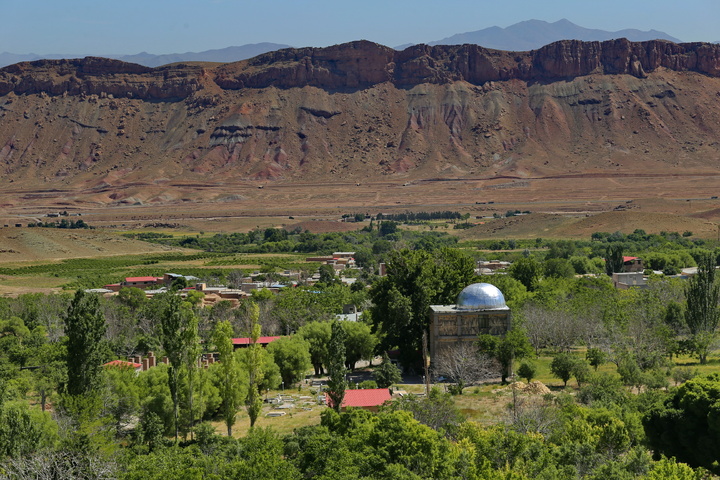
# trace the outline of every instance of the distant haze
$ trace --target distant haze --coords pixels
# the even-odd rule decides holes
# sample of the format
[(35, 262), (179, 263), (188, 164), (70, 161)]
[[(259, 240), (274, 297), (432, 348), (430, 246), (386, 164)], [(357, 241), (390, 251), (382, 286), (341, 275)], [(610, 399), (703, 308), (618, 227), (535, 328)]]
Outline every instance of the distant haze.
[[(602, 41), (619, 38), (626, 38), (631, 41), (640, 41), (663, 39), (679, 43), (681, 41), (663, 32), (654, 30), (646, 31), (627, 29), (614, 32), (581, 27), (565, 19), (551, 23), (539, 20), (528, 20), (503, 28), (497, 26), (471, 32), (456, 34), (440, 40), (427, 42), (432, 45), (477, 44), (487, 48), (512, 51), (524, 51), (536, 49), (553, 42), (568, 39), (574, 39), (586, 41)], [(264, 53), (290, 47), (290, 45), (266, 42), (195, 52), (158, 54), (143, 53), (128, 55), (104, 55), (107, 57), (151, 67), (181, 62), (213, 62), (228, 63), (248, 59)], [(43, 59), (77, 58), (87, 56), (86, 54), (67, 55), (59, 54), (50, 55), (22, 54), (4, 52), (0, 54), (0, 67), (20, 62)], [(394, 48), (403, 49), (413, 44), (404, 44)]]
[[(185, 62), (213, 62), (228, 63), (248, 59), (268, 52), (290, 47), (288, 45), (265, 42), (261, 43), (230, 47), (199, 52), (176, 53), (156, 55), (144, 52), (131, 55), (107, 55), (107, 57), (151, 67), (156, 67), (172, 63)], [(51, 55), (41, 56), (33, 54), (22, 55), (4, 52), (0, 54), (0, 67), (20, 62), (44, 59), (78, 58), (88, 56), (83, 54), (75, 55)]]

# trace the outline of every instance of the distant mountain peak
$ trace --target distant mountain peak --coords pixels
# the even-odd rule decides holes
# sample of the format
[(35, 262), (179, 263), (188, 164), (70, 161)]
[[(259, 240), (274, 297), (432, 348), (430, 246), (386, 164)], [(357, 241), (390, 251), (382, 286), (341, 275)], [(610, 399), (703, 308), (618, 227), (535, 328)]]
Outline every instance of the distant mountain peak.
[[(144, 51), (136, 54), (126, 55), (104, 55), (108, 58), (112, 58), (149, 67), (155, 67), (172, 63), (197, 61), (208, 62), (229, 63), (254, 57), (261, 54), (289, 47), (289, 45), (265, 42), (250, 44), (239, 46), (233, 46), (199, 52), (192, 52), (161, 54), (151, 54)], [(12, 64), (24, 61), (32, 61), (44, 59), (81, 58), (89, 55), (62, 55), (54, 54), (50, 55), (22, 54), (3, 52), (0, 56), (0, 68)]]
[(490, 49), (513, 51), (521, 51), (534, 50), (553, 42), (563, 40), (604, 41), (619, 38), (625, 38), (634, 42), (662, 39), (680, 44), (680, 40), (663, 32), (655, 30), (643, 31), (635, 29), (626, 29), (613, 32), (596, 29), (590, 29), (580, 26), (564, 18), (554, 22), (532, 19), (520, 22), (504, 28), (495, 26), (475, 31), (462, 33), (428, 43), (434, 45), (477, 44)]

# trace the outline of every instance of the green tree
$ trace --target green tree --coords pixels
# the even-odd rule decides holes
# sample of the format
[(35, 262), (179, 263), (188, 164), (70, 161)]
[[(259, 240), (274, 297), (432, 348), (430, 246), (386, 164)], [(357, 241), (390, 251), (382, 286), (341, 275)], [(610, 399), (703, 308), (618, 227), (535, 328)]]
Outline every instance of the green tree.
[(67, 357), (66, 357), (68, 377), (66, 388), (67, 393), (74, 396), (88, 395), (98, 389), (101, 377), (101, 370), (105, 352), (103, 339), (105, 334), (106, 328), (105, 320), (101, 312), (97, 295), (78, 290), (71, 303), (65, 319), (65, 332), (67, 336)]
[(606, 360), (606, 355), (604, 351), (596, 347), (592, 347), (587, 350), (586, 354), (586, 358), (591, 366), (597, 371), (598, 367), (603, 364)]
[(145, 292), (139, 288), (133, 287), (124, 287), (120, 289), (117, 297), (119, 301), (135, 311), (142, 307), (142, 306), (147, 300)]
[(361, 360), (371, 360), (378, 342), (377, 336), (371, 332), (370, 326), (361, 322), (344, 322), (342, 325), (346, 333), (345, 340), (345, 360), (346, 366), (350, 371), (354, 370), (356, 363)]
[(168, 377), (168, 383), (173, 403), (174, 429), (175, 442), (177, 442), (179, 430), (179, 403), (180, 373), (182, 368), (187, 365), (195, 346), (188, 343), (189, 338), (196, 338), (197, 322), (189, 305), (183, 303), (179, 296), (171, 293), (163, 295), (160, 300), (163, 304), (160, 316), (161, 342), (164, 350), (170, 362), (170, 367)]
[(423, 332), (429, 328), (429, 305), (454, 303), (461, 290), (473, 282), (475, 263), (473, 259), (461, 251), (447, 248), (441, 248), (431, 252), (404, 250), (392, 252), (386, 262), (387, 275), (377, 280), (369, 294), (374, 305), (370, 310), (374, 330), (382, 339), (381, 347), (385, 350), (400, 348), (401, 362), (407, 367), (415, 365), (421, 358)]
[(531, 382), (533, 378), (537, 375), (537, 368), (533, 363), (523, 362), (518, 369), (517, 373), (520, 378), (524, 378), (527, 382)]
[(542, 276), (543, 269), (542, 264), (533, 256), (525, 258), (521, 258), (512, 263), (512, 264), (508, 270), (511, 277), (521, 282), (529, 292), (535, 291)]
[(501, 367), (501, 372), (502, 382), (506, 383), (507, 379), (512, 373), (512, 366), (515, 359), (521, 359), (533, 354), (533, 349), (524, 331), (516, 328), (508, 331), (504, 337), (485, 334), (478, 337), (477, 345), (480, 352), (484, 353), (497, 360)]
[(688, 280), (685, 293), (687, 303), (686, 314), (686, 322), (692, 336), (693, 345), (701, 364), (707, 363), (707, 357), (717, 337), (717, 329), (720, 318), (720, 311), (718, 304), (720, 297), (720, 286), (715, 277), (715, 257), (712, 253), (702, 256), (699, 262), (697, 274)]
[(545, 262), (544, 272), (546, 277), (563, 278), (572, 278), (575, 274), (575, 269), (569, 260), (562, 258), (551, 258)]
[(0, 458), (16, 458), (25, 456), (43, 448), (52, 448), (58, 440), (58, 430), (57, 425), (50, 417), (48, 413), (30, 409), (26, 402), (10, 402), (0, 406)]
[(311, 360), (316, 376), (324, 375), (323, 365), (327, 363), (328, 345), (330, 340), (331, 328), (331, 322), (324, 322), (316, 321), (305, 324), (298, 330), (298, 334), (302, 336), (309, 344), (309, 349)]
[(695, 467), (705, 467), (717, 474), (720, 470), (716, 446), (720, 443), (720, 429), (717, 424), (720, 417), (720, 374), (712, 374), (707, 376), (694, 378), (681, 385), (664, 402), (655, 404), (643, 417), (643, 424), (650, 447), (658, 454), (662, 454)]
[(186, 380), (185, 389), (185, 397), (187, 405), (187, 422), (184, 426), (184, 433), (190, 432), (192, 439), (194, 423), (202, 416), (202, 404), (196, 402), (196, 392), (201, 400), (205, 392), (202, 391), (204, 384), (202, 381), (198, 381), (199, 372), (199, 358), (202, 351), (200, 343), (199, 330), (199, 319), (192, 308), (192, 303), (185, 301), (181, 306), (188, 312), (186, 326), (184, 332), (183, 338), (186, 349), (183, 368), (184, 378)]
[(391, 362), (389, 357), (386, 352), (383, 355), (381, 365), (374, 370), (373, 374), (378, 387), (383, 388), (388, 388), (392, 385), (402, 382), (402, 376), (398, 367)]
[(624, 263), (623, 256), (623, 249), (622, 245), (618, 244), (612, 244), (607, 247), (606, 252), (605, 267), (607, 275), (612, 276), (613, 273), (623, 272), (622, 271)]
[(331, 333), (330, 342), (328, 348), (328, 393), (333, 408), (338, 412), (340, 411), (347, 386), (345, 362), (346, 354), (346, 344), (347, 334), (341, 323), (337, 321), (333, 321), (331, 328)]
[(319, 278), (318, 283), (322, 283), (326, 285), (330, 285), (338, 282), (336, 275), (335, 270), (333, 266), (328, 264), (324, 264), (319, 267), (319, 273), (320, 277)]
[(272, 355), (280, 370), (280, 374), (284, 385), (289, 386), (301, 379), (312, 366), (310, 362), (309, 345), (301, 336), (296, 335), (291, 337), (284, 337), (274, 341), (268, 345), (267, 349)]
[(262, 383), (263, 375), (262, 346), (257, 343), (261, 333), (261, 328), (259, 324), (259, 306), (253, 303), (250, 307), (250, 313), (252, 329), (250, 338), (251, 342), (248, 348), (247, 362), (248, 374), (248, 381), (247, 409), (250, 420), (250, 427), (253, 428), (262, 409), (262, 399), (259, 387)]
[(105, 381), (105, 386), (103, 398), (103, 406), (104, 414), (109, 415), (114, 421), (116, 429), (120, 430), (124, 424), (131, 424), (135, 419), (139, 413), (140, 405), (140, 390), (138, 384), (136, 373), (132, 367), (128, 366), (114, 366), (112, 367), (106, 367), (103, 372), (103, 376)]
[(550, 366), (551, 372), (554, 376), (560, 379), (564, 382), (564, 386), (567, 386), (568, 380), (572, 377), (576, 361), (570, 354), (562, 353), (553, 358)]
[[(257, 382), (258, 391), (262, 393), (267, 391), (279, 388), (281, 384), (282, 379), (278, 365), (275, 363), (273, 355), (264, 348), (260, 348), (259, 353), (261, 368), (263, 375)], [(241, 370), (246, 373), (249, 369), (249, 359), (250, 353), (249, 349), (245, 348), (235, 352), (236, 357), (242, 366)]]
[(220, 395), (222, 399), (222, 411), (221, 415), (226, 425), (228, 438), (232, 436), (232, 428), (235, 423), (237, 411), (242, 400), (242, 386), (240, 381), (241, 377), (234, 353), (234, 348), (232, 342), (233, 330), (231, 324), (227, 321), (217, 323), (213, 332), (213, 341), (220, 357), (220, 368), (222, 380), (220, 384)]

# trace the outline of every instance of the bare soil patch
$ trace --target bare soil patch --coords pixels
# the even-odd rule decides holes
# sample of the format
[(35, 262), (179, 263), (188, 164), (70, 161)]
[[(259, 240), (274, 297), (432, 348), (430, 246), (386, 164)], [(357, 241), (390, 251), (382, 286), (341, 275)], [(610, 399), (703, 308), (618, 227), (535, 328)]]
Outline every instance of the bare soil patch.
[(312, 233), (324, 233), (358, 231), (364, 226), (362, 223), (345, 222), (326, 220), (309, 220), (293, 224), (288, 225), (284, 227), (287, 231), (292, 231), (299, 229), (302, 231), (309, 231)]
[(593, 232), (620, 232), (628, 234), (639, 228), (649, 233), (659, 233), (663, 231), (682, 233), (686, 231), (692, 232), (693, 236), (704, 238), (717, 238), (717, 224), (705, 219), (673, 214), (638, 211), (612, 211), (595, 214), (568, 215), (535, 213), (499, 219), (490, 219), (484, 224), (463, 231), (460, 235), (464, 240), (502, 238), (582, 238), (589, 239)]
[(57, 260), (72, 258), (94, 257), (175, 251), (180, 249), (134, 240), (115, 234), (97, 230), (86, 230), (82, 229), (74, 230), (39, 228), (11, 228), (0, 228), (0, 263), (7, 264), (22, 262)]

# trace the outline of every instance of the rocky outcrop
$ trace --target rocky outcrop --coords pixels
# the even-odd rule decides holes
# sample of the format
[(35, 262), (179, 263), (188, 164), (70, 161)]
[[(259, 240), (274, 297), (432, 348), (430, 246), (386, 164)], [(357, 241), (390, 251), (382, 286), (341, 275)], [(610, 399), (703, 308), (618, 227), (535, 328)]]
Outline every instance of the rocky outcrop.
[(660, 68), (682, 71), (692, 71), (716, 77), (720, 75), (720, 45), (699, 43), (677, 44), (661, 40), (637, 43), (621, 39), (603, 42), (560, 41), (531, 52), (509, 52), (487, 49), (477, 45), (439, 46), (417, 45), (400, 52), (368, 41), (360, 41), (324, 48), (285, 49), (265, 54), (246, 61), (223, 65), (213, 69), (192, 65), (177, 64), (154, 69), (115, 60), (91, 57), (85, 59), (27, 62), (0, 69), (0, 96), (10, 93), (21, 94), (46, 93), (50, 95), (67, 95), (101, 94), (150, 100), (157, 99), (185, 99), (206, 88), (231, 90), (274, 87), (283, 89), (308, 86), (331, 90), (354, 90), (388, 82), (400, 87), (410, 87), (425, 83), (440, 84), (459, 81), (480, 85), (493, 81), (519, 80), (528, 81), (548, 81), (594, 74), (628, 74), (640, 78)]
[(478, 85), (493, 81), (519, 80), (528, 81), (547, 81), (593, 74), (629, 74), (640, 78), (661, 67), (679, 71), (693, 71), (713, 76), (720, 76), (720, 45), (697, 43), (679, 45), (662, 40), (638, 43), (620, 39), (602, 42), (560, 41), (531, 52), (508, 52), (487, 49), (477, 45), (441, 46), (416, 45), (400, 52), (366, 41), (357, 42), (321, 49), (289, 49), (263, 55), (249, 61), (226, 65), (216, 70), (215, 82), (222, 88), (229, 89), (277, 87), (288, 88), (308, 85), (328, 89), (360, 88), (385, 82), (390, 82), (401, 88), (426, 83), (440, 84), (458, 81), (465, 81)]
[(111, 59), (92, 57), (82, 59), (62, 60), (45, 60), (16, 64), (0, 69), (0, 97), (12, 92), (18, 95), (43, 93), (54, 96), (63, 95), (97, 95), (148, 100), (185, 99), (202, 88), (202, 81), (205, 72), (202, 68), (180, 64), (155, 69)]

